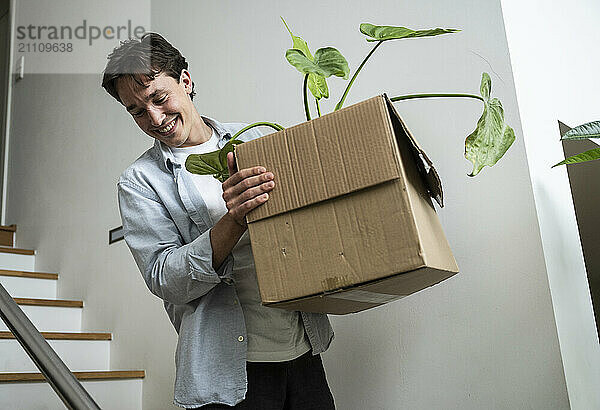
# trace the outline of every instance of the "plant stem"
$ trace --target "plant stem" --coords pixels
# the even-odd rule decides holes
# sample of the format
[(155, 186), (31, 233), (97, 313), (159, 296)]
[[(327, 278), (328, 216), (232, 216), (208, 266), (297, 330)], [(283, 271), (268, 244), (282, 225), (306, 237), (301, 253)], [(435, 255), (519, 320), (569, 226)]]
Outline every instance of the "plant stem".
[(367, 61), (378, 47), (383, 43), (383, 41), (379, 41), (369, 53), (360, 65), (351, 79), (342, 96), (342, 97), (336, 106), (334, 110), (335, 111), (341, 109), (349, 91), (349, 90), (358, 74)]
[(447, 93), (433, 93), (431, 94), (417, 94), (401, 96), (391, 98), (389, 99), (393, 102), (404, 100), (423, 98), (451, 97), (460, 97), (473, 98), (478, 99), (482, 101), (486, 101), (480, 96), (469, 94)]
[(255, 127), (262, 126), (268, 126), (276, 130), (276, 131), (280, 131), (284, 129), (285, 128), (276, 123), (264, 122), (258, 122), (249, 125), (243, 128), (239, 131), (231, 138), (232, 140), (236, 139), (239, 135), (248, 130)]
[(293, 33), (292, 33), (287, 24), (281, 15), (280, 17), (284, 24), (286, 28), (292, 37), (293, 37)]
[(321, 115), (321, 113), (319, 104), (319, 100), (315, 98), (316, 107), (319, 118)]
[(308, 74), (306, 74), (304, 78), (303, 85), (303, 96), (305, 111), (307, 121), (311, 120), (309, 108), (308, 104), (307, 89)]

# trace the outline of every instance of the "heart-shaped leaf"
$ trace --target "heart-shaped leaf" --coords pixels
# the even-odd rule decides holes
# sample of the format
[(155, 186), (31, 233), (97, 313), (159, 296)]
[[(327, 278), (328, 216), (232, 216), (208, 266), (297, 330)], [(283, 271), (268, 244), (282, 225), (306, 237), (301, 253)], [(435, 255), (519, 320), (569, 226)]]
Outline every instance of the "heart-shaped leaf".
[(221, 182), (224, 182), (229, 176), (227, 161), (227, 153), (234, 150), (235, 145), (243, 143), (244, 141), (231, 138), (224, 147), (219, 150), (206, 153), (189, 155), (186, 160), (185, 167), (190, 173), (202, 175), (212, 175)]
[(224, 169), (219, 157), (220, 150), (211, 152), (200, 154), (190, 154), (186, 160), (185, 167), (190, 173), (204, 175), (212, 175), (223, 183), (226, 178), (224, 174), (229, 174), (226, 165)]
[(367, 23), (362, 23), (360, 26), (360, 31), (370, 37), (366, 40), (370, 42), (391, 40), (407, 38), (428, 37), (452, 33), (460, 31), (459, 29), (449, 29), (439, 28), (424, 30), (414, 30), (403, 27), (389, 26), (378, 26)]
[(330, 74), (322, 68), (315, 64), (312, 60), (308, 59), (302, 51), (298, 49), (288, 49), (286, 52), (286, 58), (290, 64), (303, 74), (315, 73), (328, 78)]
[(594, 121), (587, 123), (583, 124), (571, 129), (562, 136), (560, 140), (576, 140), (592, 138), (600, 138), (600, 121)]
[[(325, 77), (315, 73), (310, 73), (308, 79), (307, 86), (314, 97), (318, 100), (329, 97), (329, 92)], [(313, 57), (308, 47), (307, 42), (300, 37), (294, 35), (283, 18), (282, 16), (281, 18), (292, 39), (292, 48), (300, 50), (310, 61), (314, 61)]]
[(264, 122), (255, 122), (244, 127), (234, 134), (224, 146), (219, 150), (201, 154), (190, 154), (186, 160), (185, 167), (191, 173), (203, 175), (212, 175), (222, 183), (230, 176), (227, 163), (227, 154), (233, 151), (236, 145), (246, 142), (238, 138), (240, 135), (256, 127), (265, 126), (271, 127), (277, 131), (281, 131), (285, 128), (276, 123)]
[(466, 138), (465, 145), (465, 157), (473, 163), (473, 171), (467, 176), (474, 176), (478, 174), (484, 166), (493, 166), (506, 152), (515, 140), (514, 130), (504, 122), (504, 112), (501, 102), (496, 98), (490, 98), (491, 86), (491, 81), (489, 76), (485, 71), (482, 75), (482, 80), (480, 89), (484, 102), (484, 108), (483, 113), (478, 122), (475, 131)]
[(570, 164), (586, 162), (594, 160), (600, 159), (600, 148), (594, 148), (584, 152), (567, 158), (564, 160), (552, 166), (552, 168), (561, 165), (566, 164)]
[(286, 52), (286, 59), (299, 71), (303, 74), (307, 74), (314, 73), (322, 76), (326, 78), (333, 75), (347, 79), (349, 74), (349, 67), (347, 61), (339, 51), (332, 47), (325, 47), (317, 50), (314, 57), (314, 62), (308, 59), (300, 49), (288, 49)]
[[(307, 64), (304, 60), (293, 54), (288, 57), (288, 53), (286, 51), (286, 57), (291, 64), (304, 74), (309, 74), (307, 84), (307, 86), (313, 96), (318, 100), (329, 97), (329, 92), (326, 80), (327, 75), (318, 72), (318, 70)], [(301, 37), (294, 35), (283, 18), (281, 18), (292, 39), (292, 48), (300, 51), (309, 61), (314, 62), (315, 58), (311, 54), (307, 44)], [(333, 58), (339, 60), (339, 57), (334, 58), (330, 52), (323, 51), (319, 58), (324, 65), (328, 64), (327, 58)], [(342, 57), (347, 67), (347, 61)], [(296, 62), (291, 62), (290, 58)], [(342, 66), (342, 72), (345, 70)], [(347, 73), (344, 78), (347, 78)], [(341, 56), (341, 53), (337, 53)]]
[(348, 62), (338, 50), (332, 47), (325, 47), (317, 50), (314, 57), (314, 63), (329, 73), (326, 77), (333, 75), (347, 80), (350, 72)]

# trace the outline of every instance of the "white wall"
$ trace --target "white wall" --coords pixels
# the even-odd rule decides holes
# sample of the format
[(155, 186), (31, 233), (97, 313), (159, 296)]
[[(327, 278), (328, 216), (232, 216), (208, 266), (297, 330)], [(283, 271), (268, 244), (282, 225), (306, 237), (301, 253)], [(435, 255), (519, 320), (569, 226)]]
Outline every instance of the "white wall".
[(555, 313), (567, 384), (572, 408), (577, 409), (600, 408), (600, 352), (587, 279), (569, 186), (567, 172), (564, 166), (549, 168), (564, 158), (557, 120), (573, 126), (600, 118), (597, 101), (600, 89), (597, 72), (600, 58), (595, 51), (600, 40), (597, 23), (600, 13), (600, 3), (592, 0), (581, 0), (574, 2), (521, 0), (502, 2), (523, 129), (528, 156), (532, 182)]
[[(353, 72), (371, 46), (357, 30), (361, 22), (407, 26), (413, 28), (452, 27), (464, 29), (461, 33), (443, 37), (384, 43), (361, 73), (347, 101), (347, 105), (386, 91), (391, 96), (415, 92), (449, 91), (478, 93), (481, 71), (491, 73), (494, 94), (504, 102), (507, 118), (516, 131), (517, 141), (496, 167), (484, 169), (476, 178), (467, 178), (472, 166), (464, 157), (464, 139), (474, 128), (482, 107), (476, 100), (434, 100), (397, 103), (397, 108), (434, 162), (443, 181), (447, 205), (438, 213), (462, 273), (445, 283), (386, 306), (350, 316), (331, 316), (337, 337), (324, 359), (328, 378), (339, 409), (443, 409), (520, 408), (563, 409), (569, 406), (543, 250), (499, 2), (484, 2), (472, 0), (413, 2), (381, 1), (369, 4), (355, 0), (339, 5), (314, 1), (298, 3), (211, 1), (153, 2), (152, 29), (163, 33), (189, 59), (198, 94), (195, 102), (200, 112), (224, 121), (276, 121), (287, 127), (303, 120), (300, 76), (283, 58), (292, 41), (278, 18), (283, 15), (294, 32), (306, 40), (313, 51), (322, 46), (335, 46), (347, 57)], [(111, 362), (117, 368), (146, 368), (147, 374), (144, 390), (145, 409), (168, 409), (172, 398), (174, 335), (160, 302), (147, 291), (125, 244), (106, 245), (107, 230), (120, 224), (116, 199), (115, 179), (152, 141), (138, 130), (123, 109), (99, 88), (99, 75), (31, 75), (14, 86), (8, 221), (19, 225), (18, 246), (38, 248), (38, 270), (61, 271), (60, 295), (85, 298), (84, 325), (90, 329), (108, 329), (115, 333)], [(332, 99), (321, 107), (326, 112), (332, 109), (346, 84), (340, 78), (329, 81)]]

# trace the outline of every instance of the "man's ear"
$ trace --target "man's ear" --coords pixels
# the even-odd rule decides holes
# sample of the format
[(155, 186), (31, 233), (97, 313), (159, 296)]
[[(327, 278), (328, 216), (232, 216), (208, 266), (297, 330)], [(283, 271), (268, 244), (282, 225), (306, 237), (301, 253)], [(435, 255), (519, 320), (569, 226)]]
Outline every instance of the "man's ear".
[(189, 94), (192, 92), (192, 82), (191, 75), (188, 70), (184, 69), (183, 69), (180, 76), (180, 84), (182, 84), (186, 93)]

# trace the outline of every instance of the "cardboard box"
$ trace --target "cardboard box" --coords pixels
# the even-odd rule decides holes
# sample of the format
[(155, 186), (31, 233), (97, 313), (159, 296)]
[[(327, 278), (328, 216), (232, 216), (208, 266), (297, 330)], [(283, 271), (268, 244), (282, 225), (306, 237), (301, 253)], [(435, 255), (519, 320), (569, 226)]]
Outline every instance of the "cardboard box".
[(247, 215), (248, 227), (263, 305), (293, 310), (339, 314), (353, 313), (384, 304), (438, 283), (459, 271), (432, 203), (432, 197), (443, 207), (441, 183), (432, 164), (408, 130), (386, 95), (380, 95), (338, 111), (237, 146), (235, 152), (238, 169), (261, 165), (274, 173), (276, 184), (268, 201)]

